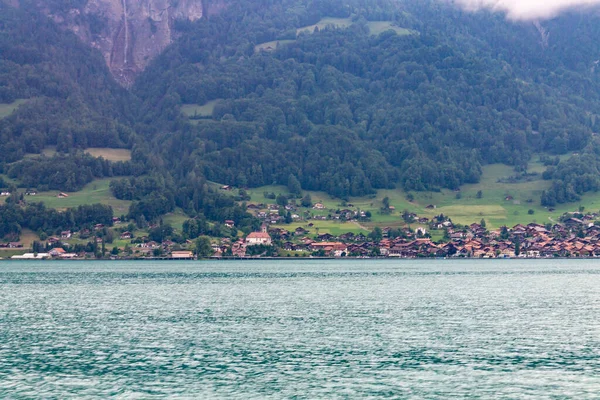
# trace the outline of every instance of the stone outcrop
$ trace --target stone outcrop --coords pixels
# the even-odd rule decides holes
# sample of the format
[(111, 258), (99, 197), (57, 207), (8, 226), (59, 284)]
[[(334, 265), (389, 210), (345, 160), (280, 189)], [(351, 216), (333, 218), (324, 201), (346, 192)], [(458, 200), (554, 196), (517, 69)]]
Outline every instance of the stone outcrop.
[(114, 77), (125, 87), (131, 86), (139, 73), (175, 39), (176, 34), (172, 29), (174, 21), (180, 19), (197, 20), (207, 15), (219, 12), (225, 5), (225, 0), (88, 0), (85, 5), (65, 11), (52, 10), (45, 6), (44, 0), (40, 0), (39, 7), (54, 21), (74, 32), (82, 41), (101, 51)]

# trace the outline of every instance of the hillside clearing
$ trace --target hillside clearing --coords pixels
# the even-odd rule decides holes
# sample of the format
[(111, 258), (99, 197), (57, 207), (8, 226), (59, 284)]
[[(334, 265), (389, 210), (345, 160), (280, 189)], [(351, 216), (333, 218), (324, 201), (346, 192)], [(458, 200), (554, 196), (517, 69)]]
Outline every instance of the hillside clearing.
[(320, 30), (330, 26), (337, 28), (346, 28), (353, 24), (350, 18), (338, 18), (324, 17), (317, 23), (313, 25), (303, 27), (297, 29), (296, 33), (299, 35), (302, 33), (313, 33), (317, 27)]
[[(325, 17), (315, 24), (299, 28), (296, 31), (296, 36), (303, 34), (311, 34), (315, 32), (315, 29), (321, 30), (329, 27), (333, 27), (339, 29), (349, 28), (354, 22), (349, 18), (341, 18)], [(369, 21), (367, 24), (371, 35), (378, 35), (386, 31), (391, 30), (395, 31), (399, 35), (403, 36), (413, 34), (413, 31), (393, 25), (392, 21)], [(296, 42), (296, 40), (290, 39), (284, 40), (275, 40), (259, 44), (254, 47), (254, 52), (267, 51), (272, 51), (276, 50), (278, 46), (281, 46)]]
[(186, 116), (192, 119), (197, 118), (207, 118), (212, 116), (214, 109), (216, 105), (221, 99), (216, 99), (208, 102), (202, 105), (194, 104), (183, 104), (181, 108), (181, 112)]
[(414, 34), (411, 30), (392, 25), (394, 24), (389, 21), (368, 21), (367, 25), (370, 31), (370, 34), (375, 36), (387, 31), (391, 30), (395, 31), (398, 35), (403, 36)]
[(254, 51), (256, 52), (265, 51), (272, 51), (276, 50), (278, 46), (281, 46), (296, 42), (294, 41), (296, 40), (274, 40), (276, 41), (272, 41), (259, 44), (254, 47)]
[(103, 148), (89, 148), (84, 151), (94, 157), (102, 157), (106, 160), (118, 162), (117, 161), (131, 161), (131, 151), (127, 149)]
[(61, 209), (76, 207), (80, 205), (99, 203), (112, 206), (116, 216), (123, 214), (127, 214), (131, 202), (129, 201), (116, 199), (111, 192), (109, 187), (110, 181), (118, 178), (106, 178), (93, 181), (85, 186), (81, 191), (68, 193), (69, 197), (63, 198), (57, 198), (59, 191), (40, 192), (35, 196), (28, 196), (26, 201), (33, 202), (43, 202), (47, 207)]
[(11, 103), (0, 103), (0, 119), (4, 118), (10, 115), (21, 105), (27, 102), (29, 100), (25, 99), (18, 99)]

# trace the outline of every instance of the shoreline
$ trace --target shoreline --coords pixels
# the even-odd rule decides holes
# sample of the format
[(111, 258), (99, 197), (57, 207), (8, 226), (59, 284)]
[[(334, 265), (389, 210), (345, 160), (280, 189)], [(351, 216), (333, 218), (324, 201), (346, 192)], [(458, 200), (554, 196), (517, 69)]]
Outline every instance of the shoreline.
[(116, 262), (125, 261), (165, 261), (178, 262), (231, 261), (271, 261), (298, 261), (302, 260), (307, 261), (320, 260), (341, 261), (345, 260), (380, 261), (384, 260), (397, 261), (413, 261), (417, 260), (424, 261), (462, 261), (484, 260), (489, 261), (540, 260), (600, 260), (600, 257), (508, 257), (486, 258), (462, 257), (434, 257), (430, 258), (426, 257), (414, 257), (410, 258), (402, 257), (230, 257), (228, 258), (217, 257), (213, 258), (188, 259), (166, 258), (130, 258), (108, 259), (78, 258), (72, 258), (60, 259), (62, 258), (24, 259), (0, 258), (0, 263), (8, 261), (15, 262), (38, 261), (48, 262), (75, 261), (97, 262), (104, 261)]

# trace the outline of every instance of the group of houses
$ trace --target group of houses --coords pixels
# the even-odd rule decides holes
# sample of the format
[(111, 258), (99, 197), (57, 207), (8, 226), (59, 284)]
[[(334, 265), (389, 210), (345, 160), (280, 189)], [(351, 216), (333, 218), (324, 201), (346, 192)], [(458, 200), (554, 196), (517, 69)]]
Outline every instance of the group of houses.
[[(518, 224), (511, 228), (503, 227), (497, 230), (489, 231), (483, 225), (475, 223), (456, 229), (450, 220), (436, 217), (431, 222), (434, 227), (439, 226), (444, 229), (445, 239), (435, 243), (424, 230), (401, 229), (397, 237), (389, 237), (390, 228), (383, 228), (383, 238), (374, 240), (363, 234), (348, 233), (337, 236), (327, 233), (310, 236), (307, 229), (300, 227), (291, 232), (281, 228), (263, 229), (233, 243), (227, 241), (214, 246), (215, 256), (221, 257), (225, 254), (235, 257), (245, 257), (247, 247), (259, 244), (276, 246), (281, 250), (304, 255), (328, 257), (379, 257), (402, 258), (438, 257), (475, 258), (505, 258), (600, 257), (600, 227), (587, 220), (572, 217), (551, 226), (533, 223), (526, 225)], [(226, 254), (226, 249), (232, 250)]]

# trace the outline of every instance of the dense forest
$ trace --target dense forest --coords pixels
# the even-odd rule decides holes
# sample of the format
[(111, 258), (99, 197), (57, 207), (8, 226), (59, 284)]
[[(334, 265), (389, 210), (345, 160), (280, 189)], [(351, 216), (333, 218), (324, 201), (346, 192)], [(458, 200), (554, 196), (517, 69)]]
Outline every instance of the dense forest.
[[(95, 178), (116, 177), (110, 188), (118, 199), (132, 200), (131, 219), (151, 221), (179, 206), (189, 215), (211, 221), (235, 220), (237, 225), (249, 231), (257, 224), (232, 197), (220, 193), (209, 186), (210, 181), (243, 187), (288, 183), (291, 175), (306, 190), (320, 190), (343, 199), (375, 193), (377, 189), (398, 187), (415, 191), (457, 189), (463, 184), (479, 182), (484, 164), (505, 163), (522, 173), (534, 154), (561, 155), (574, 151), (579, 154), (549, 167), (543, 177), (554, 182), (539, 200), (545, 205), (575, 201), (585, 192), (600, 190), (600, 145), (594, 136), (599, 131), (600, 81), (597, 56), (600, 52), (600, 26), (597, 15), (570, 13), (542, 23), (553, 35), (544, 38), (531, 22), (508, 22), (503, 15), (486, 12), (470, 13), (440, 1), (336, 0), (231, 0), (221, 13), (194, 22), (174, 21), (179, 38), (139, 76), (130, 91), (117, 85), (100, 55), (23, 0), (19, 9), (0, 3), (0, 103), (29, 99), (15, 112), (0, 121), (0, 172), (28, 187), (76, 191)], [(131, 148), (132, 161), (115, 163), (85, 155), (81, 150), (90, 147)], [(296, 29), (316, 23), (325, 17), (346, 18), (347, 28), (328, 26), (297, 34)], [(183, 104), (202, 105), (214, 100), (214, 111), (200, 118), (190, 118), (182, 113)], [(373, 34), (373, 21), (388, 21), (396, 28)], [(268, 51), (257, 50), (256, 45), (275, 40), (286, 40)], [(58, 151), (53, 157), (26, 157), (41, 152), (50, 145)], [(61, 1), (53, 1), (52, 8), (60, 11)]]

